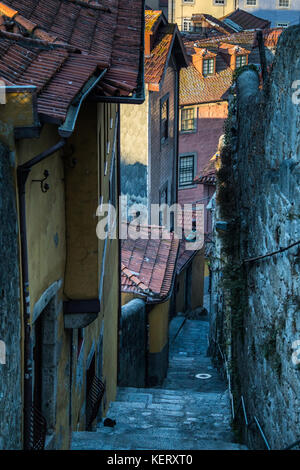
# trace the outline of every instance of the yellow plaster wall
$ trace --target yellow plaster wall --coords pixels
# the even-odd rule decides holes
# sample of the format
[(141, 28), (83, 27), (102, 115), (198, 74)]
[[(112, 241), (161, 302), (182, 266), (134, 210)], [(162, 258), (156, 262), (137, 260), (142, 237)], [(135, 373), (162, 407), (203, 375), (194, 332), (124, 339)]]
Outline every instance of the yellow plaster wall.
[(174, 0), (175, 8), (175, 21), (178, 25), (179, 29), (182, 30), (183, 28), (183, 18), (191, 18), (193, 14), (199, 14), (204, 13), (209, 14), (217, 18), (220, 18), (225, 15), (235, 10), (235, 0), (225, 0), (225, 5), (214, 5), (214, 0), (194, 0), (194, 2), (190, 4), (185, 3), (184, 5), (182, 0)]
[[(66, 247), (65, 242), (65, 206), (64, 173), (63, 162), (61, 156), (61, 150), (33, 167), (29, 175), (26, 185), (26, 211), (27, 233), (29, 264), (29, 275), (31, 310), (44, 291), (54, 282), (64, 277)], [(56, 126), (46, 124), (42, 130), (40, 138), (28, 139), (23, 139), (17, 142), (17, 164), (22, 164), (54, 145), (60, 140)], [(48, 192), (42, 194), (40, 183), (32, 181), (42, 179), (45, 170), (49, 171), (47, 182), (50, 187)]]
[(98, 204), (98, 152), (97, 129), (97, 106), (92, 103), (84, 103), (77, 122), (76, 130), (69, 141), (74, 150), (72, 156), (77, 162), (74, 168), (70, 168), (68, 161), (66, 161), (66, 172), (65, 176), (66, 186), (66, 209), (67, 231), (66, 238), (68, 255), (67, 259), (64, 292), (70, 299), (90, 299), (98, 297), (98, 240), (96, 234), (96, 227), (97, 223), (96, 212)]
[(149, 320), (149, 353), (158, 353), (162, 351), (168, 341), (169, 323), (169, 315), (170, 301), (168, 300), (167, 302), (161, 303), (154, 306), (151, 309), (148, 316)]

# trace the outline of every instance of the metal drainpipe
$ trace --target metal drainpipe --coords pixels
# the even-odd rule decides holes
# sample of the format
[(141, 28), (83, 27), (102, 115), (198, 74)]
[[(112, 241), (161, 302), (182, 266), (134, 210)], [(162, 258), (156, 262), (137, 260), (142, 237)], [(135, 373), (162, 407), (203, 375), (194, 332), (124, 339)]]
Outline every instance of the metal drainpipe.
[(38, 155), (24, 164), (18, 166), (17, 171), (20, 223), (21, 255), (22, 280), (23, 300), (24, 336), (24, 425), (23, 429), (24, 449), (29, 451), (30, 447), (31, 407), (32, 409), (32, 365), (33, 365), (32, 350), (30, 316), (30, 297), (29, 280), (28, 257), (27, 232), (26, 227), (26, 182), (32, 167), (53, 154), (65, 145), (66, 140), (62, 138), (59, 142), (44, 152)]

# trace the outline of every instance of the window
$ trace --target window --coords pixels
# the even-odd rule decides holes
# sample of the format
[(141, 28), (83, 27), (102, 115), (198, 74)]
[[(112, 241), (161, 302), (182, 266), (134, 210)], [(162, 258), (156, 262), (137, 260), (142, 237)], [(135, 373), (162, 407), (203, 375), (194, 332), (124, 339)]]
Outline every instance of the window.
[(219, 6), (217, 5), (223, 5), (221, 6), (225, 5), (225, 0), (213, 0), (214, 5), (215, 5)]
[(161, 100), (161, 102), (160, 121), (161, 133), (161, 143), (163, 143), (168, 139), (169, 135), (169, 100), (168, 95)]
[(185, 3), (190, 3), (188, 4), (194, 3), (194, 0), (182, 0), (184, 4)]
[(191, 32), (193, 28), (192, 26), (192, 22), (190, 18), (184, 18), (183, 21), (183, 31), (186, 32)]
[(194, 131), (196, 126), (195, 127), (194, 108), (188, 108), (186, 109), (182, 109), (181, 114), (181, 131), (183, 132), (190, 131)]
[(278, 22), (277, 24), (276, 22), (276, 27), (283, 28), (287, 28), (289, 26), (289, 22)]
[(247, 56), (245, 55), (240, 55), (236, 57), (236, 68), (238, 68), (246, 65), (247, 63)]
[(278, 0), (278, 7), (281, 8), (289, 8), (290, 6), (290, 0)]
[(187, 156), (182, 156), (180, 157), (179, 168), (179, 186), (187, 186), (193, 184), (194, 176), (195, 176), (194, 165), (194, 159), (195, 159), (194, 155), (185, 155)]
[(246, 6), (256, 6), (257, 2), (257, 0), (246, 0)]
[(203, 76), (211, 75), (214, 74), (214, 59), (207, 59), (203, 60)]

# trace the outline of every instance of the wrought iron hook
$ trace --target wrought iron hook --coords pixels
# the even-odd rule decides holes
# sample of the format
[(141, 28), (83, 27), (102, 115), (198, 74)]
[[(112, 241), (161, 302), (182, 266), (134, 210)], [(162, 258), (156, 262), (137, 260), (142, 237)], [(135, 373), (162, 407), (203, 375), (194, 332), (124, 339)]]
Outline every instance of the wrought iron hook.
[(32, 180), (32, 182), (39, 182), (41, 186), (41, 190), (44, 194), (45, 193), (50, 189), (50, 186), (46, 183), (45, 182), (49, 176), (49, 172), (50, 171), (46, 170), (44, 172), (44, 178), (39, 180)]

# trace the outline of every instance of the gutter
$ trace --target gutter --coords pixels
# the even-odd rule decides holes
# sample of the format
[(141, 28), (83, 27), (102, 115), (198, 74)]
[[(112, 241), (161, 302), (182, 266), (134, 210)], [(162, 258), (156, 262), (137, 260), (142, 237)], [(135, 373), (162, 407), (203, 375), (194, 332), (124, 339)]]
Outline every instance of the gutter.
[(70, 137), (74, 130), (79, 113), (81, 107), (83, 102), (89, 94), (93, 89), (99, 82), (103, 77), (107, 71), (107, 68), (101, 72), (99, 76), (94, 76), (89, 79), (81, 91), (76, 97), (73, 102), (68, 109), (67, 116), (64, 122), (58, 129), (59, 135), (64, 138)]
[(144, 66), (145, 58), (145, 0), (142, 0), (142, 7), (141, 42), (141, 52), (139, 66), (139, 74), (140, 82), (137, 89), (136, 93), (132, 97), (102, 96), (97, 96), (92, 99), (98, 102), (105, 102), (121, 104), (143, 104), (145, 100), (145, 87), (144, 72), (145, 64)]
[(31, 409), (32, 411), (32, 364), (33, 364), (31, 335), (30, 312), (30, 291), (29, 280), (28, 257), (28, 250), (26, 224), (26, 183), (32, 167), (44, 160), (55, 153), (65, 145), (65, 139), (61, 139), (59, 142), (44, 152), (38, 155), (27, 162), (17, 167), (18, 194), (19, 202), (20, 232), (21, 256), (22, 278), (22, 293), (24, 332), (24, 421), (23, 435), (24, 443), (24, 449), (29, 451), (30, 447)]

